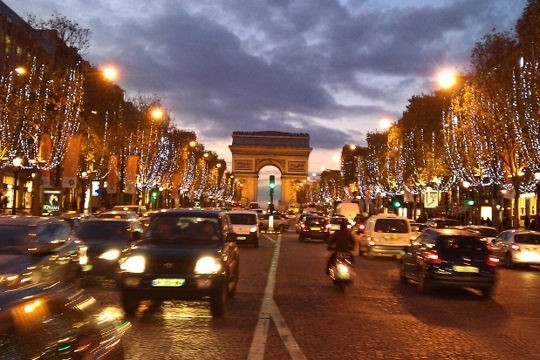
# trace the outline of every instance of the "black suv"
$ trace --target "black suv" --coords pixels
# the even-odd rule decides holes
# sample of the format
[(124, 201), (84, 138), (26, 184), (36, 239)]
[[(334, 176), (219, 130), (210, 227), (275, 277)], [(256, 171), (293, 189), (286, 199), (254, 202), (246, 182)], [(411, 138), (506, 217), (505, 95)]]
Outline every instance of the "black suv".
[(168, 209), (151, 214), (149, 225), (142, 238), (124, 251), (119, 261), (119, 284), (123, 308), (127, 315), (134, 315), (141, 300), (153, 300), (158, 302), (164, 300), (194, 300), (207, 299), (210, 303), (210, 309), (213, 316), (223, 316), (227, 298), (234, 296), (239, 279), (239, 252), (231, 221), (227, 213), (217, 210), (195, 209)]
[(464, 230), (454, 229), (440, 229), (428, 228), (419, 235), (406, 250), (400, 261), (400, 282), (407, 283), (409, 279), (416, 283), (418, 292), (426, 293), (438, 287), (468, 287), (477, 289), (482, 291), (484, 297), (491, 297), (497, 278), (496, 267), (499, 259), (491, 253), (486, 243), (479, 234)]
[(23, 216), (0, 217), (0, 291), (43, 282), (52, 283), (56, 282), (73, 283), (80, 283), (82, 271), (82, 265), (87, 262), (86, 246), (73, 236), (70, 224), (59, 218), (53, 217)]

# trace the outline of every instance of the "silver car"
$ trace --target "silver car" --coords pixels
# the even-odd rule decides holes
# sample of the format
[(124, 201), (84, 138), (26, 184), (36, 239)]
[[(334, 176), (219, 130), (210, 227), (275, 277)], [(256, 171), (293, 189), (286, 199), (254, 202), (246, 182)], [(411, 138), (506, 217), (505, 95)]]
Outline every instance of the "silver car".
[(540, 232), (525, 230), (507, 230), (500, 233), (490, 244), (492, 252), (500, 259), (502, 264), (508, 268), (513, 268), (519, 265), (540, 265)]

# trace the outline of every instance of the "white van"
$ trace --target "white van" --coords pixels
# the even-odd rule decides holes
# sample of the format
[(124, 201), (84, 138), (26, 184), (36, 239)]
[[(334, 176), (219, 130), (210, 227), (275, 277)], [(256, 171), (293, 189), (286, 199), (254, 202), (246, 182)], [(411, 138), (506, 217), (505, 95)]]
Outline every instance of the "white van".
[(355, 202), (343, 202), (338, 204), (335, 211), (334, 216), (337, 215), (345, 216), (349, 221), (352, 224), (356, 216), (360, 211), (359, 204)]
[(402, 257), (405, 247), (410, 245), (410, 241), (416, 236), (412, 231), (410, 223), (410, 219), (393, 214), (378, 214), (371, 216), (367, 219), (365, 231), (360, 237), (359, 242), (359, 253), (371, 258), (377, 255)]
[(238, 244), (245, 243), (250, 243), (257, 247), (259, 246), (259, 239), (260, 233), (258, 216), (256, 211), (252, 210), (231, 210), (228, 214), (230, 219), (233, 226), (233, 232), (237, 235), (236, 238)]

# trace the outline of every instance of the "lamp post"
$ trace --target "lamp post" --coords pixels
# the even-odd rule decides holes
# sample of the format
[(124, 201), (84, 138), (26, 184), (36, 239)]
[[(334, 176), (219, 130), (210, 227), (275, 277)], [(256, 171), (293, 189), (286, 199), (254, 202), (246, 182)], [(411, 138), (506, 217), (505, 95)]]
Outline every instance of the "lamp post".
[(469, 221), (470, 215), (469, 215), (472, 204), (469, 203), (470, 199), (470, 194), (469, 192), (470, 184), (468, 181), (464, 180), (462, 184), (465, 190), (466, 197), (465, 200), (466, 211), (465, 220), (465, 224), (468, 225), (469, 223)]
[(12, 215), (16, 214), (17, 195), (18, 185), (18, 175), (21, 169), (22, 162), (22, 158), (18, 157), (17, 157), (13, 159), (14, 173), (14, 179), (13, 198), (12, 211)]
[(540, 216), (539, 212), (540, 200), (540, 172), (535, 172), (534, 176), (536, 181), (536, 198), (535, 225), (535, 229), (532, 230), (536, 230), (540, 228)]

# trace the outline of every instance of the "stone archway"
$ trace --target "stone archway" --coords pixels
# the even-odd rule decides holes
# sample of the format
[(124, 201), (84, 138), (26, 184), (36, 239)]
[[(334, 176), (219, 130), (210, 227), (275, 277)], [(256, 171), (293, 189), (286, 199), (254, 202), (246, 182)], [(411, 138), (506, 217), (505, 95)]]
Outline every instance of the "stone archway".
[(239, 132), (235, 131), (232, 136), (234, 141), (229, 147), (232, 154), (232, 171), (236, 179), (242, 183), (242, 198), (246, 205), (257, 201), (258, 173), (264, 167), (269, 165), (277, 167), (281, 174), (281, 199), (277, 199), (279, 208), (288, 208), (290, 204), (297, 204), (296, 193), (296, 185), (306, 180), (308, 176), (309, 155), (312, 149), (309, 145), (309, 134), (301, 133), (290, 133), (270, 131), (254, 132)]

